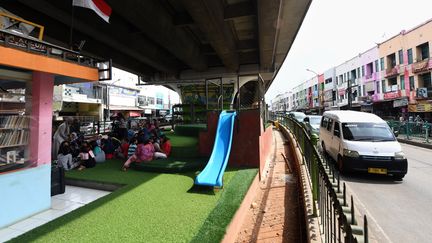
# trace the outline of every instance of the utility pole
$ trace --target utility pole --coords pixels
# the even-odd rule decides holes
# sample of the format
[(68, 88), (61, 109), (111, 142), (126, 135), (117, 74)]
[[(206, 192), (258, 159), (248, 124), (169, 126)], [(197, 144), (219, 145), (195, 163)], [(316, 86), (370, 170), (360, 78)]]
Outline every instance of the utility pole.
[(347, 80), (347, 84), (348, 100), (348, 110), (351, 110), (352, 105), (351, 92), (351, 79), (349, 79)]

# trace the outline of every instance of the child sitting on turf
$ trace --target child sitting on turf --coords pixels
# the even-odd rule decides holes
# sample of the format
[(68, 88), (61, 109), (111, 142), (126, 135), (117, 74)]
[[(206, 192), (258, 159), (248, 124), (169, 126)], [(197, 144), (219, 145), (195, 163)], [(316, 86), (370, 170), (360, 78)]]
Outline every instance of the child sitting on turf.
[(58, 165), (66, 170), (70, 170), (76, 167), (76, 166), (73, 161), (72, 153), (69, 142), (67, 141), (63, 141), (60, 146), (59, 151), (57, 158), (58, 162), (57, 160)]
[(170, 155), (171, 149), (171, 143), (168, 137), (164, 136), (166, 135), (161, 135), (160, 138), (160, 146), (161, 152), (165, 154), (168, 157)]
[(79, 156), (81, 160), (81, 164), (78, 170), (82, 170), (86, 168), (90, 168), (95, 167), (96, 163), (94, 154), (90, 146), (87, 142), (83, 142), (81, 146), (81, 151), (79, 155)]
[(92, 150), (95, 156), (95, 159), (96, 163), (100, 163), (105, 162), (106, 158), (105, 157), (105, 152), (98, 146), (97, 141), (92, 141), (90, 144), (92, 148)]
[(137, 138), (132, 138), (128, 149), (128, 153), (127, 158), (130, 158), (133, 154), (134, 156), (137, 146)]
[(138, 145), (134, 154), (127, 160), (123, 166), (123, 171), (127, 171), (127, 170), (132, 162), (138, 162), (136, 163), (144, 162), (148, 162), (152, 160), (154, 155), (154, 147), (150, 140), (143, 140), (142, 138), (138, 138)]
[(126, 159), (128, 158), (128, 154), (129, 142), (128, 138), (124, 137), (126, 138), (123, 138), (121, 144), (118, 149), (117, 148), (116, 155), (117, 157), (122, 159)]
[(159, 139), (158, 139), (153, 136), (150, 138), (150, 142), (154, 148), (154, 152), (153, 157), (155, 159), (166, 159), (167, 157), (167, 156), (161, 149), (159, 143)]

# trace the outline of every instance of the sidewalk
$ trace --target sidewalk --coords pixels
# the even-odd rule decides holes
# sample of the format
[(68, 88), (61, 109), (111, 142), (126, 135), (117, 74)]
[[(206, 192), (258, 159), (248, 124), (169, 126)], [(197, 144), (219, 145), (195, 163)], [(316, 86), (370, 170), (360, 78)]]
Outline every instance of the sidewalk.
[[(273, 130), (274, 140), (273, 144), (274, 152), (274, 156), (268, 167), (266, 178), (260, 182), (260, 186), (253, 202), (248, 210), (246, 218), (238, 235), (236, 242), (303, 242), (307, 240), (302, 225), (304, 225), (302, 211), (304, 210), (300, 207), (298, 187), (296, 176), (290, 168), (294, 168), (290, 159), (291, 155), (288, 148), (284, 143), (283, 135), (279, 131)], [(288, 159), (286, 163), (284, 156)]]
[(7, 227), (0, 229), (0, 243), (5, 242), (29, 231), (37, 227), (53, 220), (89, 203), (109, 194), (111, 192), (86, 188), (71, 186), (66, 186), (66, 193), (51, 197), (51, 208), (45, 211), (39, 213), (31, 217), (27, 218)]
[(432, 149), (432, 138), (429, 139), (429, 143), (426, 142), (425, 138), (411, 137), (408, 139), (407, 140), (405, 135), (399, 135), (397, 139), (400, 143), (404, 143), (412, 145), (429, 149)]

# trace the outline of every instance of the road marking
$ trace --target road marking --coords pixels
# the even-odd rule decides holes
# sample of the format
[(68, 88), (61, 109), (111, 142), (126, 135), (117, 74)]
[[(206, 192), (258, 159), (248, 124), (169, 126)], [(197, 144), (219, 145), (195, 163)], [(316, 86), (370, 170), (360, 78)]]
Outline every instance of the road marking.
[(350, 185), (346, 182), (347, 189), (348, 189), (350, 193), (353, 197), (355, 199), (355, 203), (360, 205), (364, 211), (367, 216), (368, 220), (371, 219), (377, 227), (379, 232), (381, 232), (384, 237), (387, 241), (387, 242), (392, 243), (392, 241), (389, 237), (384, 231), (377, 221), (373, 216), (366, 208), (359, 198), (354, 192), (355, 191), (351, 189)]

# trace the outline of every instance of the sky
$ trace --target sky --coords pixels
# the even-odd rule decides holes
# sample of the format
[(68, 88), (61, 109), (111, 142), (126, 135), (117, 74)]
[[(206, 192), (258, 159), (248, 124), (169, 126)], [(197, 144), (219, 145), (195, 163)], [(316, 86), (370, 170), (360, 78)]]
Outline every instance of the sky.
[(293, 87), (317, 75), (305, 69), (312, 70), (320, 74), (331, 68), (340, 64), (369, 49), (404, 30), (409, 30), (432, 18), (432, 0), (313, 0), (311, 5), (293, 44), (279, 72), (265, 96), (268, 103), (278, 94), (290, 91)]

